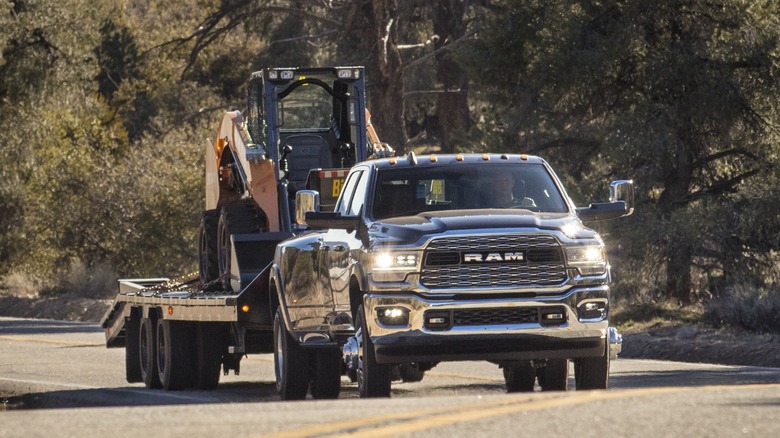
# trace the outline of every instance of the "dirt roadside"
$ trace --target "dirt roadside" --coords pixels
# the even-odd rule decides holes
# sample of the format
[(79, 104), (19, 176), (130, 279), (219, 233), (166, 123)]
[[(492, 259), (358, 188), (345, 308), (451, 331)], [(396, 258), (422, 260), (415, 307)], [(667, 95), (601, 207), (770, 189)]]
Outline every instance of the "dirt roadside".
[[(642, 328), (619, 328), (623, 336), (623, 350), (619, 357), (626, 358), (657, 359), (687, 362), (774, 367), (780, 368), (780, 334), (760, 334), (740, 332), (732, 330), (707, 328), (666, 322)], [(112, 300), (98, 300), (75, 297), (39, 298), (30, 298), (11, 296), (0, 296), (0, 316), (48, 319), (72, 321), (99, 321), (110, 306)]]

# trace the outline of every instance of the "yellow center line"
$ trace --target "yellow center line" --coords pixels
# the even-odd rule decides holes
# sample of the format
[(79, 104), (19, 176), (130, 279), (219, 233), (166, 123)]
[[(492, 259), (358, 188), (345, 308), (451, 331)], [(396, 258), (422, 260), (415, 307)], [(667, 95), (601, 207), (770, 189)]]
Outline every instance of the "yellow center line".
[[(458, 406), (450, 406), (405, 412), (399, 412), (377, 416), (351, 419), (329, 423), (319, 424), (288, 431), (282, 431), (271, 435), (267, 435), (266, 438), (285, 438), (318, 436), (328, 433), (335, 433), (357, 428), (364, 428), (368, 426), (372, 426), (394, 420), (405, 420), (425, 416), (430, 416), (450, 412), (454, 409), (463, 409), (464, 407)], [(521, 399), (514, 397), (510, 399), (504, 399), (481, 403), (477, 406), (488, 408), (515, 403), (530, 402), (532, 399), (527, 395)], [(470, 405), (465, 407), (469, 409), (474, 405)]]
[(50, 340), (33, 338), (16, 336), (0, 336), (0, 340), (15, 342), (30, 343), (37, 343), (57, 345), (62, 345), (76, 347), (102, 347), (106, 345), (102, 343), (98, 344), (82, 343), (78, 343), (66, 341)]
[[(316, 425), (278, 433), (270, 436), (275, 437), (306, 437), (331, 433), (339, 437), (347, 437), (364, 436), (370, 426), (370, 436), (375, 437), (383, 437), (418, 432), (423, 430), (520, 412), (555, 408), (598, 401), (676, 393), (698, 390), (706, 391), (754, 388), (780, 388), (780, 384), (754, 384), (752, 385), (734, 385), (691, 387), (670, 387), (607, 391), (591, 391), (563, 393), (558, 397), (535, 400), (527, 396), (520, 398), (516, 397), (488, 402), (410, 412), (397, 413)], [(394, 420), (405, 420), (397, 423), (386, 424)]]

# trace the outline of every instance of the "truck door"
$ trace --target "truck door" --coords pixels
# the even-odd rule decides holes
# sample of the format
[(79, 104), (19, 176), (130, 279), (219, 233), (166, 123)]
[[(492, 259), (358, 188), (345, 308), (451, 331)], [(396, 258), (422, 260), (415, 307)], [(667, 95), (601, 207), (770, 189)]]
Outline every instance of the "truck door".
[[(331, 229), (324, 236), (324, 245), (327, 249), (324, 253), (326, 258), (325, 263), (329, 272), (330, 290), (332, 294), (335, 307), (334, 311), (349, 311), (349, 287), (350, 279), (356, 260), (353, 254), (355, 250), (359, 248), (360, 242), (356, 236), (356, 231), (351, 231)], [(368, 178), (366, 171), (353, 172), (347, 181), (340, 202), (335, 208), (344, 215), (354, 216), (362, 214)]]

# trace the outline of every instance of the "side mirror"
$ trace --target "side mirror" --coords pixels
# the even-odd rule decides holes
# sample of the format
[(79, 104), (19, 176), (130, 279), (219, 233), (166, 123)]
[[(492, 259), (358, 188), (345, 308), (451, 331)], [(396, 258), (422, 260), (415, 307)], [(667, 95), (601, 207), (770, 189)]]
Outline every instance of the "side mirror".
[(296, 194), (295, 204), (296, 216), (296, 223), (300, 225), (307, 226), (305, 212), (319, 212), (320, 204), (319, 192), (312, 190), (299, 190)]
[(591, 203), (589, 207), (577, 208), (577, 214), (581, 220), (585, 222), (612, 219), (632, 214), (634, 209), (634, 197), (633, 182), (630, 180), (613, 181), (610, 185), (610, 201), (606, 203)]
[(610, 202), (612, 203), (620, 201), (624, 201), (626, 210), (627, 211), (626, 215), (632, 214), (634, 210), (634, 195), (633, 180), (617, 180), (610, 183)]

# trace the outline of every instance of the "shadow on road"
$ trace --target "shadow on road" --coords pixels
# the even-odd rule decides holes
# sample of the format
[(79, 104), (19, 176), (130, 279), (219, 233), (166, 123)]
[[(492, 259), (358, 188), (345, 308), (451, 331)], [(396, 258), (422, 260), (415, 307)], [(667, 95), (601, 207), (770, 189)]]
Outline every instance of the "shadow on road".
[(98, 332), (102, 333), (103, 329), (95, 323), (85, 322), (76, 322), (49, 320), (17, 319), (10, 319), (0, 318), (0, 335), (18, 335), (22, 334), (26, 335), (39, 334), (62, 333), (94, 333)]

